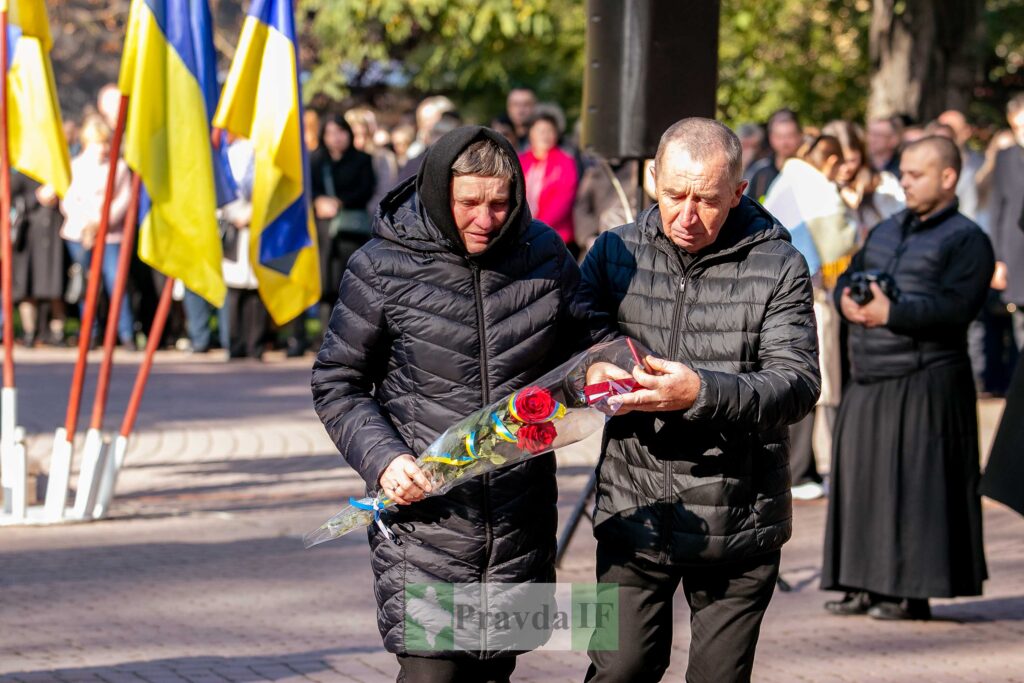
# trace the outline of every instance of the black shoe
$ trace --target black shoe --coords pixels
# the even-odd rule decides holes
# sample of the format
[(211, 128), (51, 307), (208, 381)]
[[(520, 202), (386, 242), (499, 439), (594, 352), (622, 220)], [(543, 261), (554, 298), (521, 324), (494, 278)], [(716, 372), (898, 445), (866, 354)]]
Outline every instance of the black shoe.
[(832, 601), (824, 603), (824, 608), (831, 614), (842, 616), (848, 616), (868, 614), (873, 604), (870, 595), (866, 592), (848, 592), (842, 600)]
[(880, 602), (872, 606), (867, 612), (870, 617), (881, 620), (931, 620), (931, 612), (927, 599), (906, 599), (898, 602), (890, 601)]

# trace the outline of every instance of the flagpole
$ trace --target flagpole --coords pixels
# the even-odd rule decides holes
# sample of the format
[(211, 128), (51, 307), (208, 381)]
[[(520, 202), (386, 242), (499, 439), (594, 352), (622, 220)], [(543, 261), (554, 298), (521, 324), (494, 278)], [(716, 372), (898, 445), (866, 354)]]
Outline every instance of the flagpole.
[(106, 238), (109, 227), (110, 207), (112, 203), (122, 139), (126, 121), (128, 97), (122, 95), (119, 105), (116, 127), (111, 142), (106, 187), (100, 217), (100, 221), (93, 248), (85, 302), (82, 316), (78, 347), (78, 355), (73, 377), (66, 416), (65, 426), (66, 440), (72, 443), (76, 432), (91, 336), (98, 300), (99, 290), (102, 280), (102, 265), (104, 258)]
[(98, 477), (97, 493), (89, 497), (87, 501), (89, 517), (96, 519), (104, 517), (113, 498), (118, 475), (124, 463), (129, 438), (133, 429), (152, 366), (156, 350), (159, 346), (172, 303), (174, 278), (168, 277), (165, 282), (148, 337), (143, 361), (140, 365), (136, 379), (119, 432), (112, 445), (103, 447), (101, 460), (102, 472)]
[(84, 451), (81, 462), (73, 516), (79, 520), (104, 516), (108, 503), (106, 480), (116, 476), (116, 472), (110, 472), (112, 465), (102, 432), (104, 415), (106, 410), (115, 349), (117, 342), (118, 321), (124, 297), (135, 241), (136, 228), (141, 188), (141, 176), (133, 174), (131, 196), (124, 222), (116, 277), (110, 300), (103, 347), (103, 357), (99, 371), (90, 424), (86, 437)]
[(2, 291), (3, 340), (4, 354), (2, 372), (3, 385), (0, 394), (0, 466), (2, 470), (3, 512), (12, 514), (16, 518), (23, 518), (26, 513), (27, 491), (27, 460), (23, 445), (17, 435), (17, 400), (14, 366), (13, 267), (13, 254), (11, 228), (11, 174), (10, 159), (8, 81), (9, 61), (8, 57), (9, 45), (8, 37), (9, 13), (5, 10), (0, 13), (0, 72), (3, 76), (0, 86), (0, 174), (0, 261), (0, 287)]
[(110, 208), (113, 197), (121, 145), (127, 116), (128, 96), (121, 95), (116, 124), (109, 151), (109, 165), (99, 225), (93, 248), (85, 301), (82, 312), (78, 346), (78, 354), (70, 388), (65, 425), (56, 431), (51, 456), (50, 470), (45, 505), (45, 517), (52, 521), (61, 520), (64, 515), (71, 469), (74, 436), (76, 431), (87, 364), (87, 358), (98, 299), (99, 289), (102, 279), (102, 266), (109, 223)]
[(168, 277), (165, 282), (147, 342), (144, 359), (139, 368), (138, 373), (120, 429), (119, 436), (127, 439), (133, 430), (135, 422), (151, 369), (155, 353), (160, 343), (172, 303), (172, 294), (175, 278)]
[(114, 351), (118, 340), (117, 334), (118, 320), (124, 297), (134, 248), (141, 188), (141, 176), (133, 174), (131, 197), (124, 223), (120, 246), (120, 250), (116, 280), (110, 299), (109, 308), (104, 340), (103, 353), (92, 410), (90, 426), (90, 430), (102, 430), (109, 390), (109, 383), (112, 371)]
[(0, 110), (2, 118), (3, 133), (0, 140), (0, 215), (0, 244), (2, 263), (2, 278), (3, 300), (3, 344), (4, 350), (3, 373), (3, 389), (15, 389), (15, 379), (13, 358), (14, 344), (14, 331), (12, 285), (13, 276), (11, 227), (11, 191), (9, 133), (9, 110), (7, 82), (9, 65), (8, 54), (9, 47), (8, 38), (9, 17), (7, 10), (0, 12), (0, 65), (4, 74), (2, 92), (0, 96)]

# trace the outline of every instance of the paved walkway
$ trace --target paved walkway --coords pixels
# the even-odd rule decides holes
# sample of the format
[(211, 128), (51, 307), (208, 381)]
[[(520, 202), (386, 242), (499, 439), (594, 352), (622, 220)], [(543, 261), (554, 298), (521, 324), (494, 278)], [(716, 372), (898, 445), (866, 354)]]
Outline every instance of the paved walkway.
[[(0, 529), (0, 681), (239, 681), (394, 681), (395, 659), (383, 651), (377, 634), (366, 540), (358, 533), (305, 552), (300, 536), (335, 512), (341, 500), (360, 491), (360, 481), (342, 465), (312, 412), (308, 390), (309, 360), (232, 364), (168, 353), (159, 357), (109, 521), (54, 527)], [(783, 552), (783, 575), (795, 590), (776, 594), (764, 623), (755, 674), (757, 681), (1024, 681), (1024, 519), (993, 503), (985, 505), (986, 543), (991, 576), (984, 598), (936, 602), (934, 622), (890, 624), (865, 619), (828, 617), (820, 608), (826, 595), (816, 590), (825, 503), (797, 504), (794, 537)], [(62, 421), (73, 356), (66, 352), (19, 353), (22, 421), (29, 433), (29, 453), (46, 465), (53, 426)], [(583, 653), (535, 652), (522, 657), (514, 681), (580, 681), (587, 661)], [(563, 457), (560, 475), (563, 518), (586, 480), (593, 442)], [(558, 579), (562, 581), (592, 581), (594, 542), (584, 530), (577, 536)], [(139, 356), (127, 356), (112, 385), (110, 427), (117, 426)], [(683, 680), (688, 637), (687, 612), (680, 599), (672, 667), (665, 680)], [(998, 403), (981, 406), (986, 433), (998, 418)]]

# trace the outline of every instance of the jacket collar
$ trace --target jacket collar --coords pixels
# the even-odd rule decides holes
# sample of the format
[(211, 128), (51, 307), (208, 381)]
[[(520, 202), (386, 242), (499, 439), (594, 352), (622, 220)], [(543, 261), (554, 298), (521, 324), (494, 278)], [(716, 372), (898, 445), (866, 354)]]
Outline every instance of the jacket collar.
[(926, 219), (922, 220), (917, 214), (910, 210), (905, 210), (901, 225), (904, 236), (913, 232), (926, 230), (936, 226), (944, 222), (959, 212), (959, 204), (958, 199), (954, 198), (950, 203), (940, 210)]
[(416, 188), (416, 176), (404, 181), (390, 191), (381, 202), (374, 219), (372, 229), (374, 236), (396, 243), (417, 251), (426, 252), (456, 252), (457, 246), (430, 221), (422, 207)]
[[(747, 250), (757, 244), (774, 239), (790, 240), (789, 234), (773, 216), (756, 201), (744, 195), (737, 207), (732, 209), (716, 241), (697, 254), (695, 260), (702, 261), (712, 258), (724, 258)], [(657, 204), (653, 204), (642, 213), (638, 219), (638, 228), (643, 239), (673, 258), (677, 258), (681, 250), (664, 234), (660, 212)]]

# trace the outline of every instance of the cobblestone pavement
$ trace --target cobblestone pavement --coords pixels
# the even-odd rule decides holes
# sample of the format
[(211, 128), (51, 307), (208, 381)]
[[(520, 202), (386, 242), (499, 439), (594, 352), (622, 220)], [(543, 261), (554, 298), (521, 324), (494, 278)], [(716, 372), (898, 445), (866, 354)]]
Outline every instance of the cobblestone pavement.
[[(361, 681), (367, 683), (395, 680), (395, 659), (383, 651), (377, 634), (366, 538), (358, 533), (305, 552), (300, 537), (336, 511), (341, 500), (360, 491), (360, 482), (343, 466), (313, 413), (308, 389), (309, 359), (224, 365), (214, 357), (191, 357), (169, 352), (159, 357), (109, 521), (48, 527), (0, 528), (0, 681), (194, 681)], [(994, 503), (985, 503), (986, 545), (991, 577), (983, 598), (935, 602), (933, 622), (891, 623), (827, 616), (820, 607), (827, 595), (817, 590), (825, 503), (797, 504), (794, 537), (783, 552), (783, 575), (794, 590), (776, 594), (764, 623), (755, 672), (757, 681), (1024, 681), (1024, 520)], [(18, 354), (22, 421), (29, 433), (29, 455), (46, 466), (54, 426), (62, 421), (73, 356), (67, 352), (39, 351)], [(513, 681), (580, 681), (587, 662), (584, 653), (541, 651), (522, 656)], [(587, 479), (593, 441), (560, 457), (563, 520)], [(594, 542), (584, 528), (575, 539), (558, 580), (592, 581)], [(116, 427), (140, 356), (128, 355), (114, 378), (109, 426)], [(672, 666), (665, 680), (683, 680), (688, 638), (687, 611), (679, 599)], [(981, 406), (987, 440), (1001, 408), (996, 402)]]

